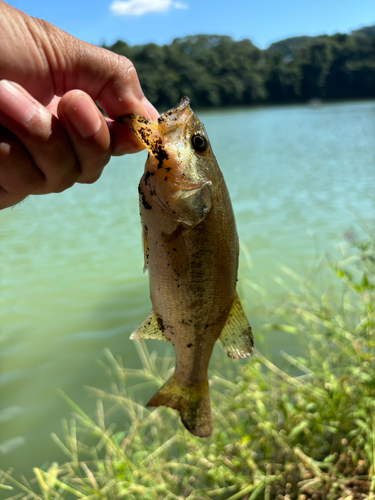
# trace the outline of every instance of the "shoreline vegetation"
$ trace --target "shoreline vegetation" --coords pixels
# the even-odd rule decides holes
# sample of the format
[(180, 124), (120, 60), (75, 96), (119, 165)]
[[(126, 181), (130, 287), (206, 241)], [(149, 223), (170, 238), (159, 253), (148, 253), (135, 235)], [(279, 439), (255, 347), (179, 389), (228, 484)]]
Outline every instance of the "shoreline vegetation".
[(189, 96), (194, 108), (203, 108), (271, 103), (310, 103), (314, 106), (325, 100), (363, 99), (375, 97), (375, 25), (344, 34), (324, 35), (313, 37), (304, 36), (287, 39), (274, 43), (267, 50), (260, 50), (247, 39), (235, 42), (230, 36), (208, 35), (198, 35), (175, 39), (171, 44), (160, 46), (152, 43), (144, 45), (132, 46), (120, 40), (110, 46), (102, 45), (107, 49), (127, 57), (134, 63), (145, 94), (158, 109), (166, 110), (175, 106), (184, 95)]
[[(73, 420), (64, 423), (64, 436), (52, 438), (66, 456), (67, 463), (60, 465), (55, 463), (45, 470), (34, 468), (34, 480), (16, 479), (16, 470), (0, 472), (0, 488), (9, 492), (8, 499), (70, 499), (191, 500), (272, 500), (369, 500), (375, 497), (375, 239), (358, 240), (351, 232), (342, 246), (342, 256), (338, 264), (329, 263), (333, 279), (322, 293), (314, 279), (303, 278), (288, 270), (288, 278), (294, 277), (294, 284), (285, 302), (275, 305), (269, 315), (275, 320), (259, 329), (256, 336), (266, 336), (270, 330), (289, 333), (300, 344), (303, 354), (297, 358), (282, 352), (284, 363), (278, 367), (257, 350), (248, 363), (236, 369), (232, 360), (223, 361), (220, 372), (210, 372), (213, 413), (213, 433), (211, 438), (202, 440), (188, 434), (182, 426), (177, 413), (167, 408), (147, 409), (133, 398), (142, 386), (152, 390), (160, 386), (173, 369), (171, 358), (150, 354), (143, 343), (137, 344), (143, 370), (128, 370), (107, 350), (105, 368), (111, 375), (110, 391), (90, 388), (97, 401), (96, 419), (92, 419), (65, 395), (74, 413)], [(341, 293), (333, 293), (338, 283), (343, 287)]]

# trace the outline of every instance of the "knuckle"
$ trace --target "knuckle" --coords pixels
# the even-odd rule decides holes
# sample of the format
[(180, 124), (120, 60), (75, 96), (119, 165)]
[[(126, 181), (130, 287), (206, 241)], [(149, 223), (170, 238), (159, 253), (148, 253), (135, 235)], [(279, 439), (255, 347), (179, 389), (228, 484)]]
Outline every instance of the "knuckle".
[(134, 88), (136, 86), (138, 91), (142, 94), (138, 97), (143, 97), (143, 92), (141, 91), (141, 87), (139, 83), (139, 80), (136, 68), (135, 67), (132, 62), (129, 61), (130, 64), (127, 65), (125, 80), (129, 86)]
[(53, 124), (52, 115), (47, 109), (42, 106), (38, 106), (37, 110), (33, 116), (26, 125), (28, 132), (34, 141), (38, 141), (40, 143), (48, 143), (50, 140), (53, 133)]
[(134, 78), (132, 77), (137, 76), (137, 72), (133, 62), (128, 59), (126, 59), (126, 64), (124, 65), (126, 69), (126, 74), (127, 74), (129, 78)]
[(129, 72), (136, 71), (133, 62), (129, 59), (124, 56), (116, 54), (116, 72), (123, 72), (124, 75), (129, 74)]
[(135, 87), (137, 90), (137, 92), (141, 92), (142, 95), (137, 96), (140, 98), (144, 96), (143, 95), (139, 82), (137, 71), (132, 61), (123, 56), (119, 55), (117, 57), (117, 70), (114, 74), (116, 80), (120, 81), (122, 86), (125, 87), (130, 88), (134, 91)]

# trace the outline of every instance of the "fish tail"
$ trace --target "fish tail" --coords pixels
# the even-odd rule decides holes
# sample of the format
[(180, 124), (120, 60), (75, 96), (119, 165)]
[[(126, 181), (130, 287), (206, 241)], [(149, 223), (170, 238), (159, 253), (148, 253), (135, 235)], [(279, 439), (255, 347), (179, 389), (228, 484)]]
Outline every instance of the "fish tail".
[(208, 384), (208, 380), (186, 387), (179, 384), (173, 375), (159, 390), (151, 399), (147, 404), (147, 407), (155, 407), (164, 406), (179, 410), (182, 422), (190, 433), (196, 436), (202, 437), (206, 437), (210, 436), (212, 431), (211, 410)]

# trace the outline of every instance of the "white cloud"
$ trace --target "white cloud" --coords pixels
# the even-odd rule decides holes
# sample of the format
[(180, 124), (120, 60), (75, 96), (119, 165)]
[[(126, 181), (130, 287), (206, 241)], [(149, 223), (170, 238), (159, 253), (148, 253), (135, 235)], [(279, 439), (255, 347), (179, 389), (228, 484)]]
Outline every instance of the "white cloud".
[(184, 9), (188, 8), (188, 6), (180, 1), (168, 0), (130, 0), (126, 1), (116, 0), (110, 5), (110, 9), (113, 14), (120, 16), (139, 16), (149, 12), (165, 12), (171, 8)]

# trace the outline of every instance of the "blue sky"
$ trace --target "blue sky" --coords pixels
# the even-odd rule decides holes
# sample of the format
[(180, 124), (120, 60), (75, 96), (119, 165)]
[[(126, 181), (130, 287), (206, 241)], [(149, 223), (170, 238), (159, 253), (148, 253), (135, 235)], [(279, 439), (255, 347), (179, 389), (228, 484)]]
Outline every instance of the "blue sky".
[(248, 38), (260, 48), (265, 48), (273, 42), (292, 36), (306, 35), (331, 34), (338, 32), (346, 33), (363, 26), (375, 24), (375, 0), (196, 0), (61, 0), (8, 0), (11, 5), (33, 16), (47, 20), (76, 37), (95, 44), (107, 43), (111, 44), (120, 39), (132, 45), (153, 42), (160, 44), (170, 43), (174, 38), (201, 33), (230, 35), (236, 40)]

